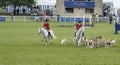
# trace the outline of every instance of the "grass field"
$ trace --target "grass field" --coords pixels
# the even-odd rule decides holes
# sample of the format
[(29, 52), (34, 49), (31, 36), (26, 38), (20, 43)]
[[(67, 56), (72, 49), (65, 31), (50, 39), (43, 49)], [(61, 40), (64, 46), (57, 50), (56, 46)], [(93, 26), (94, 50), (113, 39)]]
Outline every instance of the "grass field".
[[(83, 45), (81, 47), (77, 47), (77, 45), (72, 45), (69, 38), (74, 36), (74, 27), (59, 27), (57, 22), (50, 22), (51, 27), (54, 31), (57, 38), (58, 39), (54, 39), (53, 44), (45, 46), (41, 44), (41, 35), (38, 35), (37, 31), (39, 27), (42, 27), (43, 23), (41, 22), (24, 22), (18, 21), (20, 22), (8, 22), (0, 23), (0, 65), (120, 65), (120, 43), (119, 45), (120, 39), (120, 32), (117, 36), (113, 33), (114, 27), (113, 25), (109, 25), (108, 23), (95, 23), (95, 26), (92, 28), (86, 28), (85, 31), (85, 37), (89, 38), (93, 36), (98, 36), (100, 35), (104, 37), (102, 38), (109, 39), (116, 39), (117, 42), (116, 42), (115, 46), (114, 46), (110, 48), (106, 48), (102, 47), (96, 48), (91, 49), (87, 48)], [(61, 45), (60, 42), (62, 38), (68, 38), (67, 40), (67, 44), (65, 45)], [(72, 23), (67, 23), (70, 24)]]

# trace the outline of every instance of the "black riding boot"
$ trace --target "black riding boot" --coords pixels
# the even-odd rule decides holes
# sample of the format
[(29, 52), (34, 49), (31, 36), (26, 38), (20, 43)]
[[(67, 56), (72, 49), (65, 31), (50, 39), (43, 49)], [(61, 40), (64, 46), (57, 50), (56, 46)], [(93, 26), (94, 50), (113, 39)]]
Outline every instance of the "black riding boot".
[(75, 32), (74, 37), (76, 37), (76, 33)]
[(50, 33), (51, 32), (48, 32), (48, 36), (51, 36)]

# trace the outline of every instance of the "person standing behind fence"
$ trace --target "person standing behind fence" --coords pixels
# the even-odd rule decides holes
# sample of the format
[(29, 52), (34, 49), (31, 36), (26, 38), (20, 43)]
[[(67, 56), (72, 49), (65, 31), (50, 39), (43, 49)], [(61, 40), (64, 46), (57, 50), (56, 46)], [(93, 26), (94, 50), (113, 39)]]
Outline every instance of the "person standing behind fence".
[(76, 28), (75, 32), (75, 36), (76, 38), (76, 34), (78, 31), (83, 25), (81, 22), (82, 21), (80, 21), (76, 23), (75, 28)]
[(109, 14), (109, 24), (112, 24), (113, 17), (112, 14)]
[(14, 15), (12, 11), (11, 13), (11, 18), (12, 22), (14, 18)]
[(89, 20), (91, 26), (92, 23), (92, 15), (90, 13)]
[(26, 9), (24, 7), (23, 10), (22, 10), (24, 15), (25, 15)]
[(114, 24), (119, 22), (119, 17), (118, 16), (114, 14), (113, 16)]
[(96, 21), (99, 22), (99, 16), (96, 12)]
[(42, 16), (43, 20), (46, 20), (46, 13), (43, 13)]
[(92, 21), (95, 22), (95, 14), (93, 14), (92, 17)]
[(19, 7), (17, 10), (17, 14), (19, 14)]

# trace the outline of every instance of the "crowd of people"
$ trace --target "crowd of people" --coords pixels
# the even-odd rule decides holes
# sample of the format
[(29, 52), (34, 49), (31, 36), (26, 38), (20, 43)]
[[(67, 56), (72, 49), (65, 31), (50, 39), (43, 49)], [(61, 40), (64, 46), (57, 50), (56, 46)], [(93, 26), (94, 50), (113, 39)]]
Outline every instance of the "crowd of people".
[(114, 23), (119, 21), (119, 16), (115, 15), (116, 14), (111, 14), (111, 13), (106, 16), (102, 16), (96, 13), (97, 14), (93, 14), (89, 16), (90, 21), (95, 22), (99, 22), (105, 20), (103, 19), (107, 19), (105, 21), (110, 23), (108, 24), (112, 24), (112, 21)]

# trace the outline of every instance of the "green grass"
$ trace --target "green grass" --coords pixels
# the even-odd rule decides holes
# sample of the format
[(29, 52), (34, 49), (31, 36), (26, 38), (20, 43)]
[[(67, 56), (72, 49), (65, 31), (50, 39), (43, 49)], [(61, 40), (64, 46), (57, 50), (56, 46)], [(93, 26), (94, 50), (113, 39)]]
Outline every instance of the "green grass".
[[(95, 26), (92, 28), (86, 28), (85, 31), (85, 35), (88, 39), (89, 38), (93, 36), (98, 36), (100, 35), (104, 37), (102, 38), (109, 39), (116, 39), (117, 42), (114, 47), (108, 48), (101, 47), (92, 49), (86, 48), (83, 44), (81, 47), (77, 47), (77, 45), (72, 45), (70, 42), (70, 38), (74, 36), (74, 27), (59, 27), (57, 22), (50, 22), (51, 27), (54, 31), (57, 38), (53, 40), (53, 44), (51, 45), (44, 46), (41, 42), (41, 35), (38, 35), (37, 31), (39, 27), (42, 27), (43, 23), (41, 22), (32, 22), (28, 21), (26, 22), (21, 21), (17, 22), (8, 22), (0, 23), (0, 65), (119, 65), (120, 63), (120, 43), (119, 45), (120, 39), (120, 33), (117, 35), (116, 36), (113, 32), (114, 30), (114, 26), (107, 23), (95, 23)], [(66, 45), (61, 45), (60, 42), (62, 38), (67, 38), (67, 42), (68, 41)], [(70, 24), (72, 23), (67, 23)]]

